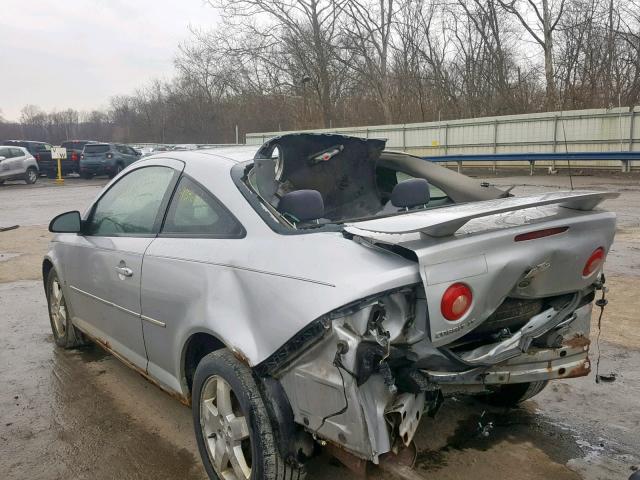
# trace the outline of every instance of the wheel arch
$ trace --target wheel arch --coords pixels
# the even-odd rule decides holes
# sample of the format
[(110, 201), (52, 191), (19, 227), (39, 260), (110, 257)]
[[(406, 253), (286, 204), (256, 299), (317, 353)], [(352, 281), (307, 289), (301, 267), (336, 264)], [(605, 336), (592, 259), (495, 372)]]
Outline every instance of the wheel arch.
[(191, 396), (195, 371), (200, 361), (207, 355), (212, 352), (223, 349), (227, 347), (225, 343), (212, 333), (203, 331), (199, 331), (191, 334), (184, 343), (181, 356), (181, 382), (185, 391)]

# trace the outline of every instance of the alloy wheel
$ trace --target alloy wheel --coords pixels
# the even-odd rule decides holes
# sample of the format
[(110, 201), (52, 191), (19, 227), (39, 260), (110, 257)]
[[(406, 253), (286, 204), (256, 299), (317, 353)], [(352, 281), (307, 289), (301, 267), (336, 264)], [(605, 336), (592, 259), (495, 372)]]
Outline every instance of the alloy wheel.
[(36, 182), (37, 180), (37, 174), (34, 169), (30, 169), (27, 171), (28, 179), (29, 183), (32, 184)]
[(229, 383), (220, 376), (215, 375), (207, 379), (202, 389), (200, 401), (200, 426), (210, 461), (219, 477), (225, 480), (248, 480), (251, 475), (251, 440), (246, 416), (241, 410), (238, 400)]
[(57, 336), (60, 338), (64, 337), (66, 332), (67, 318), (67, 314), (66, 305), (63, 293), (57, 278), (55, 278), (52, 283), (49, 298), (49, 306)]

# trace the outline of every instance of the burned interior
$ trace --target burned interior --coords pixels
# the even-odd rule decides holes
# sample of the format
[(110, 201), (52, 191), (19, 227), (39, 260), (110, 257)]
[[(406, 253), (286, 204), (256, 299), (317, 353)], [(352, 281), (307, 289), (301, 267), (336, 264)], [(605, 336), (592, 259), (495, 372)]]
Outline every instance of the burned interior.
[(448, 170), (407, 155), (384, 152), (386, 141), (325, 134), (292, 134), (273, 139), (263, 145), (257, 153), (252, 165), (245, 174), (244, 181), (260, 199), (265, 207), (282, 223), (296, 229), (312, 228), (359, 219), (382, 217), (408, 211), (429, 209), (461, 202), (499, 198), (505, 193), (488, 185), (482, 186)]

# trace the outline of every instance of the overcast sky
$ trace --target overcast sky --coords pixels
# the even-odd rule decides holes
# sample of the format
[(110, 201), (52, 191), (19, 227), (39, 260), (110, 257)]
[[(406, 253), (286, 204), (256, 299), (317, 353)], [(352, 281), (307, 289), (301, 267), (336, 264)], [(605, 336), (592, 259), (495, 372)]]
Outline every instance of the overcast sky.
[(6, 120), (18, 120), (22, 108), (27, 104), (34, 104), (46, 110), (73, 108), (80, 110), (88, 110), (107, 106), (109, 98), (114, 95), (130, 93), (154, 78), (170, 78), (173, 73), (173, 60), (179, 43), (189, 38), (188, 26), (209, 27), (216, 23), (217, 15), (213, 9), (200, 0), (0, 0), (0, 110)]

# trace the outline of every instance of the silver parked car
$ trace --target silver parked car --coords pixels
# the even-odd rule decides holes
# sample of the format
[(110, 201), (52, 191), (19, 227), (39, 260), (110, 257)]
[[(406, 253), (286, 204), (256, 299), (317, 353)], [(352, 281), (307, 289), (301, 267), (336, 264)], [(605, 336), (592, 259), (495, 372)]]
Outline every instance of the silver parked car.
[(156, 154), (134, 163), (111, 181), (85, 213), (69, 212), (52, 219), (50, 230), (57, 233), (42, 266), (54, 340), (62, 348), (76, 347), (93, 340), (192, 408), (196, 437), (204, 465), (211, 479), (298, 479), (318, 445), (334, 444), (350, 455), (376, 463), (390, 452), (410, 446), (422, 416), (435, 413), (448, 394), (475, 394), (490, 402), (511, 406), (536, 394), (551, 380), (587, 375), (591, 309), (596, 290), (604, 288), (603, 264), (614, 237), (615, 215), (595, 208), (601, 201), (616, 194), (576, 191), (518, 197), (408, 154), (384, 151), (385, 141), (332, 135), (296, 134), (274, 138), (258, 149), (247, 147)]
[(8, 180), (23, 180), (28, 184), (32, 184), (37, 181), (39, 174), (39, 168), (36, 159), (30, 154), (26, 148), (15, 146), (0, 146), (0, 185)]

